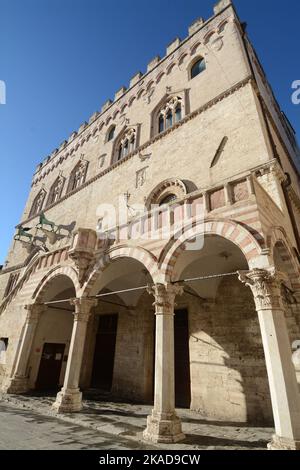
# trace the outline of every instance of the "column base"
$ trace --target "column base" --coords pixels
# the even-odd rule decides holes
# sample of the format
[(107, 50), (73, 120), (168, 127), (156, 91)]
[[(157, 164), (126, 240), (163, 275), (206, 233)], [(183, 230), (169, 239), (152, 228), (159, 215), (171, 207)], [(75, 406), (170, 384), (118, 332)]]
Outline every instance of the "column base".
[(272, 440), (268, 445), (268, 450), (300, 450), (300, 441), (296, 441), (291, 439), (285, 438), (275, 435), (273, 435)]
[(82, 394), (79, 389), (66, 389), (62, 388), (62, 389), (57, 395), (56, 400), (52, 406), (53, 409), (58, 413), (68, 413), (77, 412), (81, 411), (83, 407), (82, 404)]
[(2, 391), (8, 394), (21, 394), (26, 393), (30, 389), (29, 385), (29, 381), (28, 377), (16, 376), (14, 377), (7, 380), (7, 381), (2, 388)]
[(174, 414), (157, 413), (153, 411), (151, 415), (147, 417), (147, 427), (143, 434), (144, 440), (155, 443), (174, 443), (179, 442), (185, 439), (185, 435), (182, 433), (181, 422), (179, 418)]

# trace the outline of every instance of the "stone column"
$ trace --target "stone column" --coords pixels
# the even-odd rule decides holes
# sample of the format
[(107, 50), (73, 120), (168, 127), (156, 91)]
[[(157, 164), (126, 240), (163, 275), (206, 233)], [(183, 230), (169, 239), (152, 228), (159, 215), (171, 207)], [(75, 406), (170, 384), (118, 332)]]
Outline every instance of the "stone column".
[(70, 301), (71, 305), (75, 306), (74, 321), (66, 370), (65, 375), (64, 384), (61, 390), (57, 395), (53, 408), (58, 412), (74, 412), (82, 410), (82, 394), (79, 388), (79, 381), (86, 337), (87, 326), (91, 313), (92, 308), (97, 305), (97, 299), (79, 298), (75, 298)]
[(28, 391), (29, 387), (29, 378), (27, 374), (28, 362), (34, 339), (38, 323), (41, 315), (45, 309), (44, 304), (31, 304), (25, 306), (27, 313), (20, 344), (17, 353), (17, 357), (12, 375), (5, 390), (8, 393), (16, 394)]
[(174, 302), (176, 294), (182, 294), (183, 288), (178, 285), (157, 284), (147, 290), (155, 296), (156, 334), (155, 371), (155, 387), (154, 408), (151, 415), (147, 419), (147, 427), (143, 434), (144, 439), (152, 442), (173, 443), (183, 440), (185, 437), (181, 429), (181, 423), (175, 412), (174, 342)]
[(261, 269), (255, 269), (251, 271), (238, 273), (240, 280), (252, 289), (259, 320), (266, 363), (276, 432), (268, 448), (273, 450), (300, 450), (300, 396), (297, 384), (295, 370), (292, 361), (292, 353), (285, 318), (280, 289), (280, 273), (276, 273), (274, 269), (265, 270)]

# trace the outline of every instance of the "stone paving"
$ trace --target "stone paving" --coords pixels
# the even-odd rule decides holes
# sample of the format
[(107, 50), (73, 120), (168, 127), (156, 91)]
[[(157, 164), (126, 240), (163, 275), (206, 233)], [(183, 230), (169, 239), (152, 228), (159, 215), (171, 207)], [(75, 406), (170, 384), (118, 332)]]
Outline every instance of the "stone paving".
[(173, 445), (157, 444), (147, 444), (142, 441), (142, 432), (146, 425), (146, 418), (151, 410), (151, 406), (123, 403), (115, 401), (108, 401), (108, 397), (97, 398), (91, 397), (84, 401), (84, 408), (82, 412), (71, 414), (61, 414), (57, 416), (51, 408), (55, 396), (42, 397), (30, 395), (17, 396), (13, 395), (2, 395), (0, 403), (0, 449), (96, 449), (103, 450), (124, 449), (163, 450), (265, 450), (274, 432), (273, 428), (259, 427), (249, 427), (240, 423), (223, 423), (205, 420), (198, 414), (189, 410), (178, 410), (178, 414), (182, 420), (186, 441)]

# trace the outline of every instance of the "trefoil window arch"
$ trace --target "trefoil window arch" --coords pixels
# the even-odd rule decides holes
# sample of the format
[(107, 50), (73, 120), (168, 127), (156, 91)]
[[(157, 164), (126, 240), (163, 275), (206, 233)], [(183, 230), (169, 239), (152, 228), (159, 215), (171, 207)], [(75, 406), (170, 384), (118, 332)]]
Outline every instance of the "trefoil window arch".
[(87, 170), (88, 166), (88, 162), (85, 160), (81, 160), (81, 161), (77, 163), (77, 164), (72, 171), (70, 176), (67, 191), (67, 193), (77, 189), (83, 185), (86, 179)]
[(117, 161), (119, 161), (126, 157), (128, 155), (135, 150), (136, 146), (136, 129), (132, 128), (125, 131), (118, 143), (117, 150)]
[(47, 202), (47, 207), (59, 201), (61, 197), (64, 184), (65, 180), (65, 178), (61, 177), (61, 176), (57, 178), (53, 184), (50, 190), (49, 195)]
[(167, 102), (159, 112), (158, 115), (158, 132), (161, 133), (170, 128), (175, 124), (179, 122), (182, 118), (182, 99), (176, 96), (167, 101)]
[(29, 214), (29, 217), (33, 217), (39, 213), (42, 210), (46, 196), (46, 191), (42, 189), (37, 195), (34, 200)]

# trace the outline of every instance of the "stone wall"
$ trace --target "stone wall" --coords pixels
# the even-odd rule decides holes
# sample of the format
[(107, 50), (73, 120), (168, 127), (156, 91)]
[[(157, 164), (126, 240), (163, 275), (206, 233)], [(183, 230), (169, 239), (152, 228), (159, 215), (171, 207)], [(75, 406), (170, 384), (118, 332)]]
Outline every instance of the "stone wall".
[(272, 414), (267, 375), (259, 326), (251, 291), (243, 286), (237, 279), (227, 278), (221, 282), (216, 299), (202, 304), (196, 301), (190, 302), (189, 317), (192, 402), (191, 408), (199, 412), (205, 417), (212, 419), (234, 422), (264, 423), (272, 423)]

